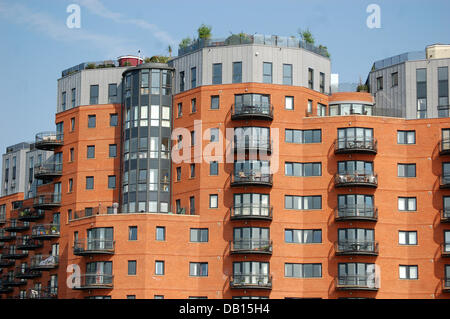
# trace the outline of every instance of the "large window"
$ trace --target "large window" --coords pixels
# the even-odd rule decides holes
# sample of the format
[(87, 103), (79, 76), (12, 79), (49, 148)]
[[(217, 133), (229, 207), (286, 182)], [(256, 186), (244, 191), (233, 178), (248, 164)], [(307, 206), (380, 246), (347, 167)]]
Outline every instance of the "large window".
[(320, 264), (309, 264), (289, 263), (285, 263), (285, 277), (296, 278), (321, 278), (322, 276), (322, 265)]
[(233, 66), (232, 83), (241, 83), (242, 81), (242, 62), (233, 62)]
[(416, 164), (398, 164), (398, 177), (416, 177)]
[(301, 196), (289, 195), (285, 195), (285, 209), (301, 210), (305, 210), (322, 209), (322, 197), (321, 195), (311, 196)]
[(234, 248), (240, 249), (244, 249), (261, 248), (269, 245), (270, 237), (269, 232), (269, 228), (253, 227), (239, 227), (233, 229), (233, 238)]
[(416, 265), (399, 265), (399, 277), (400, 279), (417, 280), (418, 278), (418, 266)]
[(344, 103), (340, 104), (334, 104), (330, 105), (330, 116), (335, 116), (340, 115), (342, 116), (354, 114), (363, 115), (372, 115), (372, 112), (373, 106), (371, 105), (356, 103)]
[(108, 102), (112, 104), (114, 103), (118, 103), (118, 94), (117, 85), (116, 83), (112, 83), (108, 85)]
[(90, 88), (90, 105), (93, 105), (98, 104), (99, 100), (98, 101), (99, 93), (99, 86), (97, 85), (91, 85)]
[(243, 215), (264, 216), (269, 216), (270, 210), (269, 204), (270, 202), (269, 198), (269, 194), (247, 193), (241, 193), (239, 194), (234, 194), (233, 200), (234, 198), (233, 211), (234, 215), (239, 215), (239, 216)]
[(313, 143), (321, 143), (321, 129), (305, 130), (301, 130), (285, 129), (285, 142), (288, 143), (306, 144)]
[(338, 164), (338, 174), (362, 174), (366, 175), (373, 174), (373, 162), (359, 161), (339, 161)]
[(448, 75), (448, 67), (438, 67), (438, 116), (441, 117), (449, 117), (449, 98)]
[(416, 141), (415, 132), (414, 130), (410, 131), (399, 131), (401, 130), (397, 131), (397, 143), (400, 144), (415, 144)]
[(208, 232), (209, 232), (207, 228), (191, 228), (190, 231), (190, 241), (193, 242), (208, 242)]
[(318, 243), (322, 243), (322, 230), (320, 229), (285, 229), (285, 242), (288, 243), (297, 243), (301, 244)]
[(270, 143), (270, 129), (265, 127), (236, 127), (234, 130), (234, 139), (236, 148), (247, 147), (251, 148), (255, 147), (269, 147)]
[(286, 85), (292, 85), (293, 83), (292, 65), (293, 64), (283, 64), (283, 84)]
[(417, 209), (416, 197), (398, 197), (398, 210), (401, 211), (416, 211)]
[(263, 62), (263, 83), (272, 83), (272, 63), (268, 62)]
[(340, 150), (348, 147), (350, 148), (354, 145), (359, 145), (369, 147), (374, 147), (373, 140), (373, 128), (350, 127), (351, 128), (338, 128), (338, 135), (337, 146)]
[(285, 175), (288, 176), (304, 177), (313, 176), (320, 176), (322, 175), (321, 168), (321, 163), (300, 163), (286, 162), (285, 165)]
[(222, 84), (222, 63), (214, 63), (212, 69), (213, 69), (212, 78), (212, 84), (214, 85), (218, 84)]
[(427, 70), (425, 69), (417, 69), (416, 72), (416, 79), (417, 113), (417, 118), (426, 118), (427, 116)]
[(399, 244), (402, 245), (417, 245), (417, 231), (399, 231)]

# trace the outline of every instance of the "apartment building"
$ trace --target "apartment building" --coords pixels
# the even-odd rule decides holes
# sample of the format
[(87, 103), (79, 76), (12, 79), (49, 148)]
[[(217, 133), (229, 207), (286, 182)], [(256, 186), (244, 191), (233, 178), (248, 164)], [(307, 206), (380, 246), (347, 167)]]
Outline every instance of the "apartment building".
[[(2, 298), (211, 298), (450, 298), (450, 192), (450, 123), (432, 112), (425, 118), (381, 114), (376, 94), (354, 92), (330, 93), (330, 60), (322, 51), (291, 38), (256, 35), (235, 43), (227, 39), (200, 41), (183, 50), (167, 64), (143, 63), (138, 57), (124, 56), (115, 61), (84, 63), (64, 71), (58, 82), (56, 132), (36, 134), (35, 149), (54, 153), (32, 173), (41, 182), (34, 197), (25, 198), (23, 193), (6, 194), (0, 200), (0, 243), (2, 247), (0, 293)], [(431, 87), (429, 97), (439, 94)]]

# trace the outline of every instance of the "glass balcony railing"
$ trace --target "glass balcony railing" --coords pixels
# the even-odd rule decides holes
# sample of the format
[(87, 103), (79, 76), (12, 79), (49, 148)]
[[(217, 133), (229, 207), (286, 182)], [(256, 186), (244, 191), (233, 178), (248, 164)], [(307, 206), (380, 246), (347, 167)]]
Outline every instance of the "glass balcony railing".
[(73, 251), (74, 255), (84, 255), (105, 254), (114, 254), (114, 246), (115, 242), (113, 240), (97, 239), (77, 239), (74, 243)]
[(370, 290), (377, 291), (379, 286), (378, 282), (378, 278), (374, 275), (342, 275), (337, 277), (335, 281), (337, 289), (346, 290)]
[(230, 242), (231, 248), (231, 253), (234, 254), (242, 253), (249, 254), (272, 254), (272, 241), (268, 239), (242, 239), (240, 240), (234, 240)]
[(365, 206), (349, 205), (344, 206), (339, 206), (335, 211), (335, 221), (358, 220), (373, 221), (377, 221), (378, 213), (378, 209), (375, 207)]
[(369, 187), (376, 188), (378, 183), (377, 175), (373, 173), (366, 173), (350, 172), (345, 173), (337, 173), (334, 178), (335, 182), (335, 187)]
[(63, 145), (63, 135), (62, 133), (52, 132), (41, 132), (36, 135), (35, 142), (35, 146), (37, 149), (50, 151), (54, 149)]
[(269, 120), (269, 121), (273, 120), (273, 106), (269, 103), (260, 103), (262, 102), (256, 103), (247, 103), (246, 104), (242, 103), (232, 105), (231, 115), (231, 119), (233, 120), (248, 119), (252, 119)]
[(230, 277), (230, 287), (232, 288), (253, 289), (251, 288), (258, 289), (272, 289), (272, 276), (268, 274), (237, 274)]
[(335, 141), (335, 154), (346, 153), (360, 153), (377, 154), (377, 143), (376, 139), (372, 138), (363, 138), (354, 137), (350, 138), (340, 138)]
[(231, 213), (230, 218), (231, 220), (246, 219), (255, 219), (272, 220), (272, 213), (273, 209), (272, 206), (261, 204), (238, 204), (231, 208)]
[(231, 186), (267, 186), (271, 187), (273, 183), (272, 178), (272, 174), (263, 173), (259, 170), (250, 170), (246, 171), (241, 171), (235, 172), (231, 174)]
[(374, 256), (378, 255), (378, 242), (374, 241), (369, 241), (347, 240), (340, 240), (335, 243), (335, 249), (336, 255), (370, 255)]

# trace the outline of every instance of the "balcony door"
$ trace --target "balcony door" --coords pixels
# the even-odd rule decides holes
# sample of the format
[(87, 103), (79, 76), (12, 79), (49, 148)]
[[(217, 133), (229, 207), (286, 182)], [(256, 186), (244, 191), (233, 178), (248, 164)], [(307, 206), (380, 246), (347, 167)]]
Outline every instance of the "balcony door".
[(237, 282), (241, 284), (255, 285), (262, 284), (267, 284), (269, 279), (269, 263), (265, 262), (235, 262), (233, 265), (233, 271), (234, 277)]

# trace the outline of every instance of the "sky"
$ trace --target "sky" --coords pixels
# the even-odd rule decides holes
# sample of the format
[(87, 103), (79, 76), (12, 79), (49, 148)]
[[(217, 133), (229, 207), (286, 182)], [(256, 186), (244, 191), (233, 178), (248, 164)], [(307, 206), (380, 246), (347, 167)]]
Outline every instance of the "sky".
[[(450, 44), (450, 24), (448, 20), (450, 1), (446, 0), (230, 0), (223, 1), (211, 0), (129, 0), (125, 1), (111, 0), (0, 0), (0, 59), (3, 63), (0, 70), (0, 152), (4, 153), (8, 146), (24, 141), (33, 141), (36, 133), (55, 130), (54, 116), (56, 109), (57, 79), (61, 77), (61, 71), (83, 62), (114, 59), (121, 55), (135, 54), (140, 50), (142, 56), (168, 55), (167, 49), (170, 44), (173, 49), (173, 55), (177, 54), (178, 42), (187, 36), (195, 37), (197, 28), (203, 23), (212, 27), (213, 37), (222, 38), (238, 32), (279, 35), (284, 36), (298, 36), (298, 29), (309, 29), (318, 44), (326, 45), (331, 56), (332, 73), (338, 73), (340, 82), (364, 82), (374, 61), (406, 52), (424, 50), (427, 45), (438, 43)], [(80, 28), (68, 28), (66, 22), (71, 13), (66, 10), (72, 3), (80, 6)], [(366, 10), (371, 3), (379, 6), (380, 28), (369, 28), (366, 21), (373, 12)]]

